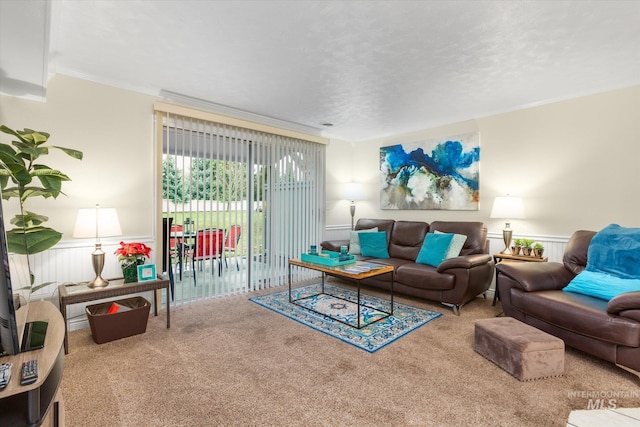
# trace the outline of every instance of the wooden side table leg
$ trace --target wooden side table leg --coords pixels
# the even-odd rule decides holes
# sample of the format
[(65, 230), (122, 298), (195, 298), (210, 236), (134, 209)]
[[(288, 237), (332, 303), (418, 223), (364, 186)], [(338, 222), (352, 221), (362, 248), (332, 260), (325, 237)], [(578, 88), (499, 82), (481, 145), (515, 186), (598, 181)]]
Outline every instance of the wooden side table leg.
[[(492, 306), (496, 306), (497, 301), (500, 299), (499, 295), (498, 278), (499, 272), (496, 268), (495, 271), (495, 284), (494, 295), (493, 299)], [(496, 266), (499, 261), (494, 255), (494, 266), (495, 264)]]
[(170, 327), (170, 307), (169, 290), (170, 286), (167, 286), (166, 295), (166, 307), (167, 325), (167, 329), (171, 328)]
[(63, 318), (65, 331), (64, 332), (64, 350), (65, 354), (68, 354), (68, 335), (67, 314), (67, 310), (66, 303), (63, 303), (61, 298), (59, 298), (59, 304), (61, 313)]

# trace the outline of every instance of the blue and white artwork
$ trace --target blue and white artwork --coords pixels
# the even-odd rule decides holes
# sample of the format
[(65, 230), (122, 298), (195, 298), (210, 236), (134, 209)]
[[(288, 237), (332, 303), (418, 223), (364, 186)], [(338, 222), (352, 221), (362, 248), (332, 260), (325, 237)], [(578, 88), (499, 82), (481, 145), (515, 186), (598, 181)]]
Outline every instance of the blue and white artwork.
[(380, 163), (381, 181), (380, 204), (381, 209), (425, 210), (479, 210), (479, 161), (480, 155), (479, 132), (450, 137), (384, 147), (380, 147)]

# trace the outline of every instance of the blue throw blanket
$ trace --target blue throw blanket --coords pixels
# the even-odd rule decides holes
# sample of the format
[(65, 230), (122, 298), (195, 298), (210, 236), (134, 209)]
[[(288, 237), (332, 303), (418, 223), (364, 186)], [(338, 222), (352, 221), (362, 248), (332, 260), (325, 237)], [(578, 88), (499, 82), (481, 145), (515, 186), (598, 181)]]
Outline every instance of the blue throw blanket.
[(611, 224), (600, 231), (594, 236), (588, 249), (588, 260), (586, 270), (590, 271), (610, 274), (620, 278), (629, 279), (640, 279), (640, 228), (628, 228), (622, 227), (616, 224)]

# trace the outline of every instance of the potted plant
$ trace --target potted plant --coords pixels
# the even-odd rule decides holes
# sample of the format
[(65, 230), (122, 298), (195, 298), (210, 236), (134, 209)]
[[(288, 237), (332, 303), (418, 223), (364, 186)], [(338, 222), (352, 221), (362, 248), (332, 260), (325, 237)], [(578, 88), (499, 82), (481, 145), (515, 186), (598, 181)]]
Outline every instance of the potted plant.
[[(50, 148), (56, 148), (73, 158), (81, 160), (84, 154), (80, 151), (47, 144), (50, 134), (25, 128), (21, 131), (11, 129), (2, 124), (0, 131), (18, 138), (9, 144), (0, 143), (0, 187), (3, 199), (18, 198), (18, 212), (10, 222), (15, 228), (6, 231), (8, 251), (16, 254), (29, 255), (45, 251), (60, 241), (63, 234), (44, 225), (49, 217), (26, 210), (25, 204), (28, 199), (35, 197), (56, 198), (61, 194), (62, 182), (71, 180), (68, 176), (58, 170), (38, 162), (42, 157), (48, 155)], [(30, 290), (34, 291), (49, 284), (45, 283)], [(33, 275), (31, 279), (33, 286)]]
[(512, 253), (512, 255), (519, 255), (522, 245), (523, 247), (523, 243), (522, 239), (518, 238), (516, 238), (512, 241), (514, 242), (514, 246), (511, 247)]
[(529, 239), (523, 238), (522, 240), (523, 246), (522, 244), (522, 249), (523, 255), (528, 256), (530, 256), (533, 248), (534, 239)]
[(535, 257), (541, 258), (544, 252), (544, 247), (541, 243), (537, 242), (533, 247), (533, 252)]
[(150, 257), (151, 248), (143, 243), (134, 242), (132, 243), (128, 243), (120, 242), (120, 247), (115, 252), (118, 257), (123, 273), (124, 283), (137, 282), (138, 280), (137, 267), (145, 263), (145, 259)]

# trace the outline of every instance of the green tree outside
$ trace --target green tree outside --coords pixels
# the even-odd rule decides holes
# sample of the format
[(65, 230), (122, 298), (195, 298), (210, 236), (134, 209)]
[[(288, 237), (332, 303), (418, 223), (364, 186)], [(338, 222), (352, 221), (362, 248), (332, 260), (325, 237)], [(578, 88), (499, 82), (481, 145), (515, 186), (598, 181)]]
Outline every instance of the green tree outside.
[(163, 199), (167, 199), (172, 201), (175, 203), (184, 203), (190, 200), (189, 194), (184, 187), (184, 180), (182, 174), (176, 166), (174, 157), (168, 156), (163, 161), (162, 179), (163, 187)]

